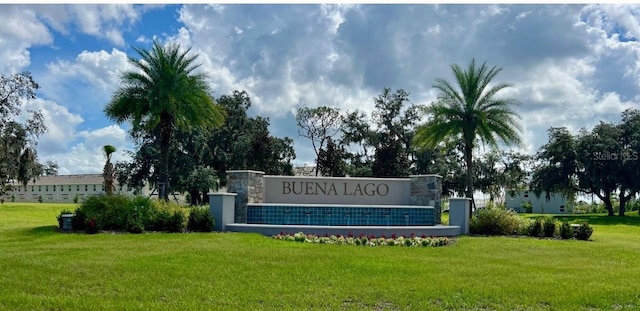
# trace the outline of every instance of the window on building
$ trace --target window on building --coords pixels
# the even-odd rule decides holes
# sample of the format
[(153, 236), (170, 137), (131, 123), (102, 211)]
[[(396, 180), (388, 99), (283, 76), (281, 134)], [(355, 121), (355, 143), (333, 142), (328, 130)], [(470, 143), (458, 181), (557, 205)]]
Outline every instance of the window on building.
[(54, 184), (53, 189), (54, 193), (56, 190), (56, 186)]
[(64, 186), (61, 186), (60, 189), (61, 192), (64, 192)]
[(96, 190), (96, 186), (94, 183), (93, 188), (94, 193)]
[(68, 186), (68, 190), (70, 193), (71, 189), (71, 185)]
[(48, 186), (49, 185), (45, 186), (45, 191), (48, 192), (49, 190)]
[(524, 195), (525, 198), (528, 197), (528, 191), (526, 191), (525, 190)]
[(88, 185), (85, 185), (85, 192), (88, 191)]
[(77, 191), (80, 191), (80, 187), (81, 186), (77, 185)]
[(103, 192), (104, 190), (105, 192), (105, 188), (104, 183), (101, 188)]
[(32, 186), (31, 189), (32, 192), (36, 191), (34, 189), (34, 187), (36, 186)]
[(566, 206), (562, 205), (560, 207), (560, 212), (564, 212), (565, 211), (565, 207)]
[(42, 191), (41, 186), (38, 186), (38, 191), (41, 192)]

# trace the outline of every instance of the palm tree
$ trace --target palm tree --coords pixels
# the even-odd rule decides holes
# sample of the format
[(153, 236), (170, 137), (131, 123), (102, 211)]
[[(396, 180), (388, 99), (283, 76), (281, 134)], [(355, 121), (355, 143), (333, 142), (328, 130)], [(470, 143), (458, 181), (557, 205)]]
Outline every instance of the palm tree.
[(105, 193), (108, 195), (112, 195), (114, 191), (114, 178), (115, 172), (114, 167), (110, 160), (112, 155), (116, 150), (115, 146), (109, 145), (103, 146), (103, 151), (107, 160), (103, 169), (103, 176), (105, 184)]
[(137, 70), (124, 72), (121, 76), (122, 84), (104, 110), (107, 117), (119, 124), (132, 120), (131, 134), (144, 132), (155, 135), (159, 145), (160, 153), (156, 168), (161, 186), (158, 194), (159, 198), (168, 200), (168, 191), (162, 191), (169, 187), (169, 148), (172, 143), (173, 129), (188, 130), (203, 130), (221, 125), (224, 120), (224, 111), (216, 104), (210, 94), (205, 73), (195, 73), (196, 69), (201, 65), (195, 62), (198, 55), (188, 55), (192, 48), (181, 50), (179, 44), (170, 44), (163, 46), (156, 40), (151, 49), (134, 48), (141, 58), (139, 59), (129, 57), (129, 61)]
[(434, 147), (445, 140), (458, 139), (464, 143), (464, 158), (466, 165), (466, 197), (470, 198), (474, 207), (473, 194), (473, 151), (478, 141), (482, 144), (496, 147), (499, 142), (509, 145), (520, 145), (520, 132), (519, 115), (512, 109), (520, 103), (513, 98), (496, 98), (496, 93), (512, 85), (502, 82), (489, 87), (494, 78), (502, 69), (495, 66), (490, 68), (486, 66), (486, 62), (477, 68), (474, 58), (466, 70), (455, 64), (451, 65), (457, 84), (458, 89), (444, 79), (436, 79), (433, 87), (440, 91), (434, 103), (424, 108), (424, 112), (431, 116), (430, 120), (425, 124), (417, 128), (414, 139), (417, 147)]

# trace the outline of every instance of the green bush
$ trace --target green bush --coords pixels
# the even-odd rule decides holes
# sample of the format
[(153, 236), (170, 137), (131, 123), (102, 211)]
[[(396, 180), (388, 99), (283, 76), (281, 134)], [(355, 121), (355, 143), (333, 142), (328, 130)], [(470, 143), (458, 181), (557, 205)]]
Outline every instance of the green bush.
[(523, 224), (522, 218), (514, 211), (495, 208), (484, 208), (476, 211), (470, 221), (470, 233), (474, 234), (493, 235), (510, 235), (517, 234), (521, 231), (521, 227)]
[(529, 231), (529, 236), (536, 237), (538, 237), (542, 235), (543, 231), (544, 220), (540, 218), (538, 218), (530, 224)]
[(546, 237), (553, 237), (555, 233), (556, 229), (556, 220), (552, 217), (546, 217), (544, 218), (543, 219), (543, 236)]
[(187, 228), (188, 220), (188, 213), (185, 208), (175, 203), (170, 202), (156, 201), (155, 204), (158, 209), (158, 213), (155, 219), (154, 223), (156, 228), (160, 230), (157, 231), (178, 232), (183, 232)]
[(529, 202), (523, 202), (521, 205), (521, 209), (526, 213), (532, 213), (533, 207), (531, 203)]
[(564, 221), (561, 225), (559, 229), (559, 236), (563, 239), (572, 239), (574, 236), (574, 231), (570, 224), (568, 222)]
[(522, 218), (521, 220), (521, 224), (517, 233), (517, 234), (522, 236), (526, 236), (530, 234), (529, 231), (534, 222), (534, 220), (530, 218)]
[[(74, 230), (121, 230), (133, 233), (141, 233), (147, 230), (177, 232), (181, 232), (185, 230), (187, 225), (189, 214), (186, 208), (171, 202), (161, 202), (153, 200), (147, 197), (133, 197), (121, 195), (98, 195), (87, 197), (76, 211), (77, 218), (74, 222)], [(88, 226), (90, 221), (92, 226)]]
[(95, 216), (91, 218), (88, 218), (86, 221), (86, 232), (90, 234), (94, 234), (98, 232), (97, 218)]
[(87, 218), (86, 214), (81, 208), (77, 208), (72, 219), (72, 226), (74, 231), (82, 231), (86, 230), (86, 222)]
[(140, 233), (153, 226), (158, 214), (157, 209), (154, 204), (154, 201), (147, 197), (136, 196), (138, 197), (128, 198), (129, 202), (128, 202), (126, 226), (125, 229), (130, 232), (135, 233)]
[(132, 216), (129, 210), (129, 204), (130, 198), (123, 195), (94, 195), (86, 198), (82, 203), (80, 208), (85, 212), (87, 219), (96, 217), (96, 225), (99, 230), (121, 230), (126, 228), (128, 218)]
[(582, 223), (577, 229), (576, 227), (575, 235), (576, 239), (581, 240), (589, 240), (589, 239), (593, 232), (593, 228), (587, 223)]
[(187, 228), (191, 231), (212, 232), (214, 225), (214, 220), (211, 215), (208, 207), (194, 207), (190, 208)]

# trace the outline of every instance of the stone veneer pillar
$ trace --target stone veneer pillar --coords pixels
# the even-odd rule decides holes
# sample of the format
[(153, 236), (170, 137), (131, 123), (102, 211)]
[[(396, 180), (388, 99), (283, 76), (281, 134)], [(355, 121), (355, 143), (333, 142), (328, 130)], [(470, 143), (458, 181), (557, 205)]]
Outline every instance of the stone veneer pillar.
[(264, 181), (264, 172), (247, 170), (231, 170), (226, 172), (227, 174), (227, 192), (237, 194), (235, 198), (235, 223), (247, 223), (247, 203), (259, 203), (263, 202)]
[(441, 205), (442, 183), (442, 176), (433, 174), (434, 175), (414, 175), (410, 176), (411, 182), (411, 205), (418, 206), (434, 206), (434, 217), (436, 225), (441, 224)]

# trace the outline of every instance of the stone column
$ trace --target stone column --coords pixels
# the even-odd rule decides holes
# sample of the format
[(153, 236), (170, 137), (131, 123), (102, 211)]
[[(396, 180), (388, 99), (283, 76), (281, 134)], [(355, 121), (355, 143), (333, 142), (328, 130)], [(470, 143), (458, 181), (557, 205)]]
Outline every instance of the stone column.
[(449, 225), (454, 226), (460, 226), (460, 234), (469, 234), (469, 229), (471, 198), (449, 198)]
[(247, 170), (232, 170), (227, 172), (227, 192), (237, 194), (235, 198), (235, 223), (246, 223), (247, 219), (247, 203), (259, 203), (263, 202), (264, 180), (264, 172)]
[(441, 205), (442, 183), (442, 176), (433, 174), (434, 175), (414, 175), (410, 176), (411, 182), (411, 205), (420, 206), (433, 206), (434, 208), (435, 225), (441, 224)]

